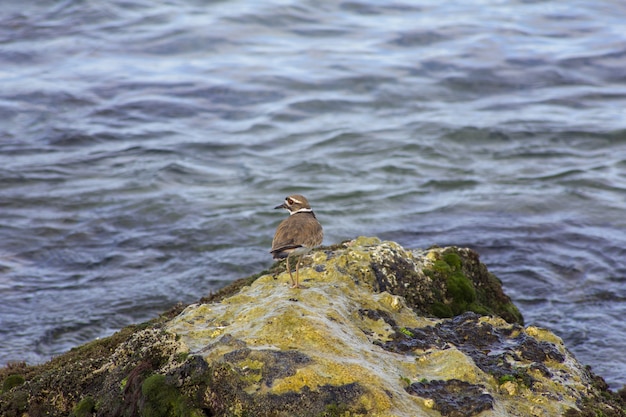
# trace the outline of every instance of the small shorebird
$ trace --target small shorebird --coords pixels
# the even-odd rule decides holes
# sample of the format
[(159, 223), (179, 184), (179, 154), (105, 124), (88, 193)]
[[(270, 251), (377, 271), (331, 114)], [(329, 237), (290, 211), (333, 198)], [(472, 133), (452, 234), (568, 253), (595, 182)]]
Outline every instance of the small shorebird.
[[(292, 283), (292, 288), (299, 288), (299, 265), (304, 254), (308, 253), (312, 248), (321, 244), (323, 240), (323, 232), (321, 224), (318, 221), (307, 199), (301, 195), (292, 195), (285, 198), (283, 204), (276, 206), (275, 209), (284, 208), (290, 213), (289, 217), (280, 223), (273, 239), (271, 253), (274, 259), (282, 259), (287, 258), (287, 269), (289, 272)], [(289, 258), (293, 255), (300, 255), (296, 267), (296, 275), (295, 282), (289, 264)]]

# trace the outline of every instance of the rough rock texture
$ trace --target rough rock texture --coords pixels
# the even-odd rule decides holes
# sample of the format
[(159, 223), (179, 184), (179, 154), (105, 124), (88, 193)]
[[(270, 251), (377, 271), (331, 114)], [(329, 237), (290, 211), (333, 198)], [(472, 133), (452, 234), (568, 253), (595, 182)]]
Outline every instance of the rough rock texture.
[(299, 270), (306, 289), (290, 289), (283, 262), (275, 264), (272, 270), (243, 280), (183, 310), (179, 307), (152, 322), (124, 329), (110, 337), (87, 344), (38, 367), (15, 364), (1, 370), (0, 414), (8, 416), (334, 416), (626, 416), (623, 399), (607, 390), (603, 381), (577, 362), (558, 337), (547, 330), (522, 326), (522, 317), (502, 290), (498, 279), (488, 272), (471, 249), (437, 248), (422, 252), (409, 252), (393, 242), (381, 242), (374, 238), (362, 238), (311, 253)]

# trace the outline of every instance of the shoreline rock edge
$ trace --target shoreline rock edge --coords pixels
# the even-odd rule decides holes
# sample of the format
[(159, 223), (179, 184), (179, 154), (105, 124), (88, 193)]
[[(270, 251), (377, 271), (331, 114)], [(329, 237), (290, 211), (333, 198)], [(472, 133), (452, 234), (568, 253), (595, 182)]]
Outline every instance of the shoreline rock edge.
[(112, 336), (76, 348), (42, 365), (11, 364), (1, 370), (0, 415), (5, 416), (168, 416), (361, 416), (469, 416), (588, 415), (625, 416), (623, 397), (608, 390), (604, 381), (578, 362), (554, 333), (533, 326), (523, 327), (523, 317), (502, 290), (500, 281), (480, 262), (477, 254), (469, 249), (452, 247), (410, 252), (395, 243), (364, 237), (313, 252), (301, 266), (301, 280), (308, 289), (290, 289), (282, 261), (269, 270), (240, 281), (184, 309), (180, 306), (150, 322), (122, 329)]

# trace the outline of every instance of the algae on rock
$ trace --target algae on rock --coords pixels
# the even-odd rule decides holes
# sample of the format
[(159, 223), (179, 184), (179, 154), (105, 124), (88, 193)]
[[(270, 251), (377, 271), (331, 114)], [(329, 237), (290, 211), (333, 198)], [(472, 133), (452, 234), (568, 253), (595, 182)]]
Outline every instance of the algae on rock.
[(522, 316), (502, 290), (499, 280), (488, 271), (471, 249), (435, 248), (425, 251), (409, 251), (392, 242), (381, 242), (375, 238), (359, 238), (353, 241), (314, 251), (305, 261), (299, 272), (306, 289), (290, 289), (283, 263), (276, 263), (269, 272), (245, 279), (184, 309), (179, 308), (143, 326), (124, 329), (113, 336), (76, 349), (39, 367), (15, 367), (0, 374), (7, 388), (0, 396), (1, 415), (27, 415), (165, 416), (336, 416), (537, 416), (601, 414), (607, 416), (626, 416), (618, 397), (598, 385), (598, 378), (577, 362), (558, 337), (546, 330), (522, 326)]
[[(491, 415), (557, 415), (576, 406), (589, 384), (589, 377), (583, 369), (569, 368), (563, 363), (574, 360), (559, 340), (537, 341), (520, 326), (521, 316), (471, 251), (456, 248), (434, 249), (417, 255), (391, 242), (380, 242), (374, 239), (358, 239), (345, 247), (313, 253), (314, 268), (302, 268), (301, 277), (308, 289), (295, 291), (284, 284), (284, 274), (263, 276), (236, 294), (218, 303), (191, 305), (167, 325), (168, 330), (178, 334), (191, 351), (229, 371), (228, 380), (237, 381), (238, 405), (253, 415), (266, 415), (269, 402), (279, 415), (293, 413), (291, 400), (296, 393), (319, 393), (316, 402), (308, 398), (306, 411), (301, 410), (299, 415), (320, 415), (324, 410), (327, 392), (334, 388), (344, 407), (354, 415), (427, 415), (434, 409), (445, 415), (471, 415), (490, 410)], [(477, 310), (482, 313), (500, 313), (510, 321), (469, 313), (445, 321), (432, 317), (432, 307), (446, 305), (453, 314)], [(499, 379), (508, 376), (519, 385), (518, 396), (502, 391)], [(458, 399), (480, 391), (481, 403), (466, 402), (460, 410)], [(491, 350), (504, 352), (492, 357), (486, 353)], [(551, 395), (559, 401), (545, 401)], [(233, 395), (220, 390), (220, 395)]]

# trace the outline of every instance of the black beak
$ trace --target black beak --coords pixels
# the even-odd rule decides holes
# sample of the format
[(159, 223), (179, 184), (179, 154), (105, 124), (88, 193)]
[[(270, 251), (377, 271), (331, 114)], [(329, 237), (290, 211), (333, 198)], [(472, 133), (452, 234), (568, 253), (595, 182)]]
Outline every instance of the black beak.
[(275, 209), (279, 209), (283, 208), (285, 209), (287, 208), (284, 202), (283, 204), (279, 205), (273, 208)]

